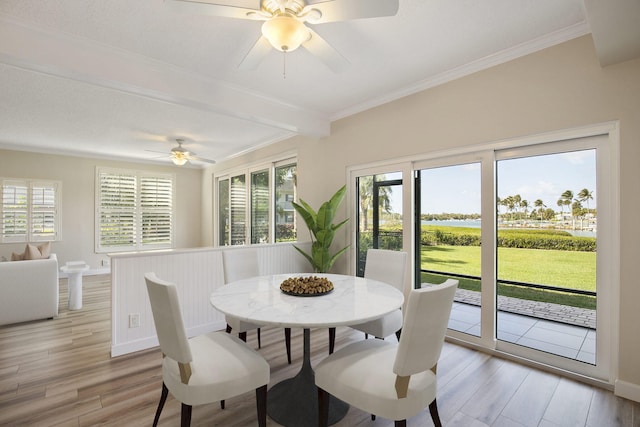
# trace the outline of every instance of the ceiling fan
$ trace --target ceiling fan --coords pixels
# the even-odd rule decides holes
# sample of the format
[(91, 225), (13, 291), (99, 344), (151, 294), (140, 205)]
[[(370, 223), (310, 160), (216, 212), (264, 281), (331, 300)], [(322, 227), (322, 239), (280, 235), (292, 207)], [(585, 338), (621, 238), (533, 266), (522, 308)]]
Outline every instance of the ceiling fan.
[[(176, 166), (181, 166), (185, 165), (188, 161), (196, 161), (213, 164), (216, 163), (214, 160), (199, 157), (194, 153), (183, 147), (185, 140), (178, 138), (175, 140), (178, 145), (172, 148), (169, 154), (169, 157)], [(159, 152), (157, 151), (151, 151), (154, 152)]]
[(396, 15), (400, 0), (225, 0), (168, 0), (185, 8), (193, 8), (195, 11), (216, 16), (264, 21), (262, 28), (262, 35), (240, 63), (238, 68), (249, 70), (256, 69), (262, 60), (273, 48), (286, 53), (294, 50), (301, 46), (316, 56), (335, 72), (343, 70), (348, 64), (347, 60), (306, 24), (315, 24)]

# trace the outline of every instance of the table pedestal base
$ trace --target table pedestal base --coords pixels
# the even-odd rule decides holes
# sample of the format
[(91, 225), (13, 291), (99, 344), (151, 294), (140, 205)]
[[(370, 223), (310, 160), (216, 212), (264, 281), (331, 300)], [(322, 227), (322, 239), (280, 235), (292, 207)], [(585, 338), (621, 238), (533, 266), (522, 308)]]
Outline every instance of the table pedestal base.
[(69, 310), (80, 310), (82, 307), (82, 271), (76, 272), (68, 272), (68, 306)]
[[(318, 403), (317, 388), (315, 384), (315, 375), (310, 363), (310, 329), (304, 329), (304, 340), (303, 363), (301, 370), (295, 377), (285, 380), (275, 385), (268, 391), (267, 406), (267, 413), (275, 422), (288, 427), (316, 427), (318, 423)], [(350, 406), (330, 395), (329, 412), (329, 425), (335, 424), (345, 416)]]

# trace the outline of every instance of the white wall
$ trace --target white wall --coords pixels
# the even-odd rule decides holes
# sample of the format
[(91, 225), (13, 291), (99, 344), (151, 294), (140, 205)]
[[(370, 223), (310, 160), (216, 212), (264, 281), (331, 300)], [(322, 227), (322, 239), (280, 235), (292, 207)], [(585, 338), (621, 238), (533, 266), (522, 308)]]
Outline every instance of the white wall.
[[(67, 156), (0, 150), (0, 176), (16, 178), (31, 178), (62, 181), (61, 215), (62, 219), (61, 240), (52, 243), (52, 251), (57, 254), (59, 264), (64, 265), (67, 261), (84, 260), (94, 272), (102, 268), (101, 261), (108, 259), (107, 254), (95, 254), (95, 180), (96, 166), (136, 170), (151, 170), (176, 174), (176, 248), (197, 247), (202, 245), (200, 228), (201, 220), (201, 170), (136, 163), (111, 161)], [(0, 256), (10, 257), (12, 252), (24, 252), (25, 243), (0, 244)]]
[[(298, 153), (298, 189), (300, 196), (314, 206), (331, 196), (335, 190), (345, 183), (347, 168), (351, 166), (479, 144), (540, 134), (618, 120), (620, 124), (620, 172), (621, 190), (620, 249), (620, 342), (617, 348), (620, 390), (626, 389), (625, 396), (640, 400), (640, 336), (637, 332), (640, 316), (637, 306), (640, 296), (637, 265), (640, 258), (640, 229), (637, 218), (640, 207), (640, 99), (640, 59), (603, 68), (599, 65), (591, 37), (585, 36), (401, 99), (333, 123), (331, 135), (320, 140), (298, 137), (266, 148), (250, 156), (268, 156), (294, 148)], [(348, 230), (337, 237), (337, 245), (347, 243)], [(229, 167), (224, 163), (211, 168), (208, 173)], [(347, 217), (345, 204), (337, 217)], [(249, 157), (234, 159), (234, 163), (245, 161)]]

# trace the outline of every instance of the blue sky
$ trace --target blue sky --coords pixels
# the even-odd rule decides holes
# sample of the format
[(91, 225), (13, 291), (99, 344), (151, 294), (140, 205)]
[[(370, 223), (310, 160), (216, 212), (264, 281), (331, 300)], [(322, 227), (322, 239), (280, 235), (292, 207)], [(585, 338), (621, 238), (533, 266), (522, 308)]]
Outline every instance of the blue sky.
[[(497, 180), (498, 197), (502, 198), (518, 194), (533, 207), (535, 199), (542, 199), (547, 207), (558, 210), (557, 201), (565, 190), (572, 190), (575, 196), (585, 187), (593, 192), (594, 199), (589, 202), (589, 208), (596, 208), (595, 150), (585, 150), (583, 151), (498, 161)], [(422, 189), (423, 213), (480, 213), (480, 164), (469, 164), (431, 169), (422, 171)]]

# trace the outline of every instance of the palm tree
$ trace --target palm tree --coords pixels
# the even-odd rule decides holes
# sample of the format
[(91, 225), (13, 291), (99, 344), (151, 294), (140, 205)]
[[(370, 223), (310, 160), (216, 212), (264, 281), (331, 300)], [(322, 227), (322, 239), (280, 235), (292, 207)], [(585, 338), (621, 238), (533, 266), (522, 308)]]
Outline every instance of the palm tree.
[(534, 206), (537, 208), (538, 216), (540, 223), (542, 222), (543, 209), (547, 207), (546, 206), (543, 201), (542, 199), (538, 199), (534, 201)]
[(525, 199), (520, 202), (520, 206), (521, 206), (523, 210), (524, 216), (525, 221), (526, 221), (528, 213), (529, 204), (528, 200)]
[[(563, 204), (566, 206), (570, 207), (573, 201), (574, 194), (572, 190), (567, 190), (561, 194), (561, 199), (563, 200)], [(572, 227), (575, 228), (574, 216), (571, 209), (569, 209), (569, 213), (571, 214), (572, 222)]]
[(589, 200), (593, 200), (593, 192), (589, 190), (586, 187), (579, 192), (577, 197), (580, 202), (585, 202), (587, 206), (587, 212), (590, 212), (589, 205)]
[(507, 213), (511, 212), (512, 213), (511, 218), (512, 221), (513, 219), (513, 210), (514, 212), (516, 206), (516, 202), (514, 196), (509, 196), (504, 199), (504, 203), (507, 208)]
[[(368, 211), (372, 208), (373, 198), (373, 182), (374, 176), (370, 175), (371, 176), (364, 176), (359, 178), (359, 186), (360, 208), (362, 213), (363, 227), (363, 231), (368, 231)], [(381, 190), (379, 196), (379, 207), (383, 210), (388, 213), (391, 211), (390, 195), (392, 191), (391, 187), (385, 186), (381, 186)], [(384, 180), (384, 176), (377, 176), (383, 180)]]
[(557, 201), (557, 205), (560, 207), (561, 211), (561, 219), (563, 222), (564, 218), (564, 200), (561, 198), (560, 197)]
[(572, 217), (576, 218), (580, 218), (580, 229), (583, 229), (583, 220), (585, 212), (585, 210), (579, 200), (575, 200), (572, 204), (571, 207)]

